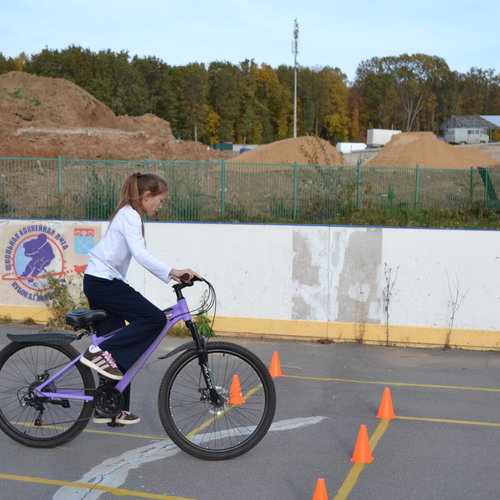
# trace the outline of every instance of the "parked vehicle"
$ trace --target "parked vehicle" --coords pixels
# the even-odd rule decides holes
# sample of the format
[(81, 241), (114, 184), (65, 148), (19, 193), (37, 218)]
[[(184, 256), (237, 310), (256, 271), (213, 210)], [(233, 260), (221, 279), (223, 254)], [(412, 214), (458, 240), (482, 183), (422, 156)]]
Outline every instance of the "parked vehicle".
[(337, 151), (338, 151), (342, 153), (350, 153), (358, 151), (362, 151), (366, 149), (367, 147), (368, 146), (364, 143), (346, 142), (338, 142), (335, 147), (336, 147)]
[(381, 147), (388, 143), (391, 139), (393, 135), (401, 133), (401, 130), (381, 129), (367, 129), (367, 146), (370, 148), (374, 148)]
[(446, 130), (445, 137), (446, 142), (453, 144), (472, 144), (489, 143), (489, 137), (485, 129), (481, 128), (451, 128)]

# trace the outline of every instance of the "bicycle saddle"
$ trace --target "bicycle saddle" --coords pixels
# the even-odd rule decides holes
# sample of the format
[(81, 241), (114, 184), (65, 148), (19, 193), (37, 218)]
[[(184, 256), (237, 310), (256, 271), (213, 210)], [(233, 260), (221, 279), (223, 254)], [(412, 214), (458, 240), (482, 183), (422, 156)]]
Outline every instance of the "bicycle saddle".
[(100, 309), (96, 310), (88, 310), (79, 309), (68, 312), (65, 317), (66, 323), (72, 326), (79, 328), (84, 328), (90, 324), (100, 321), (106, 318), (107, 314), (105, 310)]

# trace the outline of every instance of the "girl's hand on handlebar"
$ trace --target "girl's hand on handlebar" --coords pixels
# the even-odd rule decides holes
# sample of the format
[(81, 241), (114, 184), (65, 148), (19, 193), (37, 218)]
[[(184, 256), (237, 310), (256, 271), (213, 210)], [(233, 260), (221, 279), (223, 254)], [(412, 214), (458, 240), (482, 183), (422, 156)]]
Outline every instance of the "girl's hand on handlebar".
[(195, 277), (199, 280), (204, 280), (199, 274), (194, 271), (190, 269), (184, 269), (180, 270), (176, 269), (171, 269), (170, 274), (172, 278), (176, 281), (180, 283), (187, 283), (191, 282)]

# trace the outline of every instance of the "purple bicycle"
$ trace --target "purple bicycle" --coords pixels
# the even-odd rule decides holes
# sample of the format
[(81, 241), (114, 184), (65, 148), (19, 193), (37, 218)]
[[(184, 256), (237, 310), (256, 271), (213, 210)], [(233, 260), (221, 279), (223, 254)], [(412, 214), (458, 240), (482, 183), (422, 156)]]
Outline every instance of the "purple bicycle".
[[(167, 317), (166, 326), (148, 349), (118, 382), (106, 382), (96, 387), (94, 372), (78, 361), (82, 355), (70, 344), (88, 334), (97, 345), (105, 339), (96, 335), (95, 324), (107, 316), (104, 310), (75, 310), (66, 314), (66, 322), (81, 333), (64, 333), (6, 334), (11, 341), (0, 353), (0, 428), (11, 438), (25, 445), (38, 448), (56, 447), (72, 440), (83, 431), (95, 410), (113, 420), (122, 410), (123, 400), (122, 393), (151, 356), (173, 325), (179, 321), (184, 321), (192, 336), (192, 340), (176, 348), (159, 359), (164, 359), (179, 354), (171, 363), (163, 376), (158, 395), (158, 408), (162, 424), (169, 437), (183, 450), (201, 459), (218, 460), (234, 458), (253, 448), (266, 434), (273, 420), (276, 404), (276, 394), (273, 381), (265, 364), (249, 350), (236, 344), (220, 341), (209, 341), (200, 334), (191, 316), (214, 307), (216, 300), (214, 289), (206, 280), (201, 280), (209, 287), (204, 305), (191, 312), (181, 290), (194, 283), (180, 283), (173, 286), (177, 299), (176, 304), (164, 310)], [(117, 334), (111, 331), (106, 337)]]

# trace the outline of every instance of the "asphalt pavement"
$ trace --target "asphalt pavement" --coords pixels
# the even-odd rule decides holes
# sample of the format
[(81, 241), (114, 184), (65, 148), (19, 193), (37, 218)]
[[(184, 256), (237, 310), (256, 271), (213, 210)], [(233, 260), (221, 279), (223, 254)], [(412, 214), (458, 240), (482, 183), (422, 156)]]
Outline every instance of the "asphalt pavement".
[[(295, 500), (312, 499), (318, 478), (324, 477), (328, 498), (360, 500), (389, 498), (410, 500), (435, 499), (445, 500), (498, 499), (500, 495), (500, 352), (379, 347), (356, 344), (302, 342), (243, 338), (223, 338), (251, 349), (269, 366), (273, 353), (277, 351), (283, 376), (275, 378), (278, 401), (274, 424), (264, 439), (251, 451), (233, 460), (212, 462), (197, 459), (179, 450), (166, 436), (157, 412), (157, 394), (161, 378), (170, 361), (152, 358), (141, 372), (132, 387), (132, 410), (142, 416), (139, 424), (116, 429), (90, 423), (82, 434), (69, 443), (54, 449), (30, 449), (0, 433), (0, 498), (17, 499), (29, 498), (70, 500), (85, 499), (138, 498), (220, 500)], [(366, 426), (372, 463), (362, 463), (351, 461), (362, 426)], [(5, 332), (39, 331), (35, 325), (0, 324), (0, 349), (7, 343)], [(378, 419), (383, 392), (387, 386), (396, 418)], [(187, 339), (167, 338), (157, 354), (163, 354)], [(88, 338), (72, 345), (81, 350), (87, 346)]]

